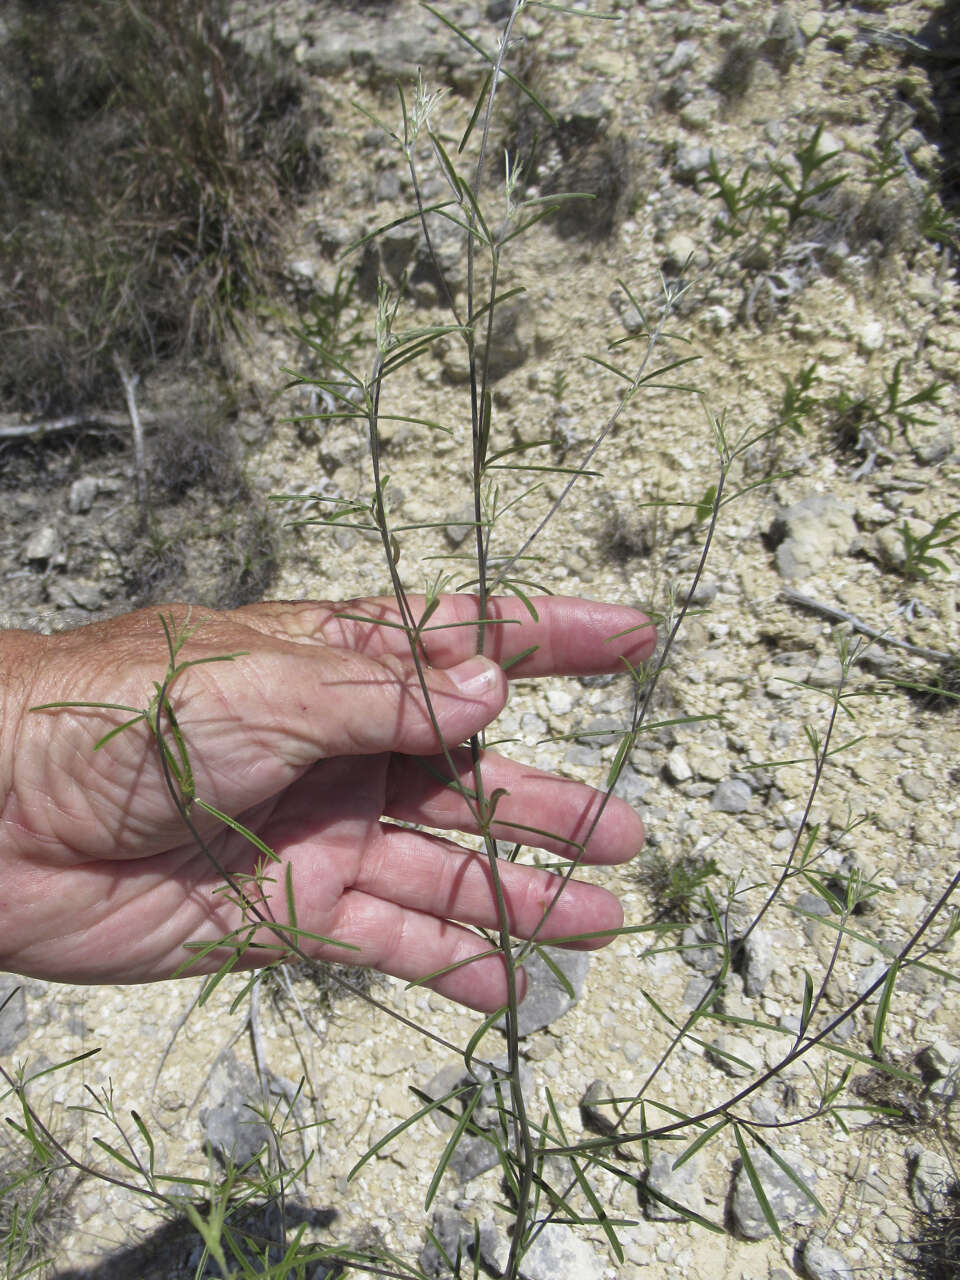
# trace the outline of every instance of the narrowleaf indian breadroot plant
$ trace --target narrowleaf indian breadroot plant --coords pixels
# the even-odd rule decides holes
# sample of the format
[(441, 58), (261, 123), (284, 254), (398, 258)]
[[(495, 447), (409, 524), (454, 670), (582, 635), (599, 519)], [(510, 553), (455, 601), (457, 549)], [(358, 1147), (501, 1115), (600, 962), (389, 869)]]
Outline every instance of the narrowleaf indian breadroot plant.
[[(493, 836), (502, 793), (486, 791), (481, 766), (485, 735), (469, 739), (469, 782), (445, 748), (446, 783), (472, 815), (495, 900), (498, 926), (485, 932), (486, 953), (503, 956), (508, 1002), (458, 1044), (368, 991), (360, 994), (434, 1051), (455, 1053), (464, 1075), (434, 1096), (416, 1079), (410, 1114), (355, 1154), (352, 1179), (399, 1144), (415, 1142), (429, 1117), (446, 1122), (442, 1148), (424, 1198), (424, 1214), (433, 1210), (467, 1140), (483, 1143), (497, 1160), (496, 1212), (512, 1229), (499, 1274), (517, 1280), (539, 1237), (558, 1224), (600, 1237), (619, 1263), (641, 1206), (657, 1205), (709, 1232), (725, 1231), (721, 1209), (688, 1204), (649, 1176), (657, 1155), (667, 1151), (674, 1171), (710, 1150), (738, 1163), (769, 1232), (783, 1238), (769, 1171), (782, 1175), (813, 1214), (828, 1215), (827, 1197), (780, 1140), (782, 1131), (822, 1121), (844, 1131), (846, 1110), (870, 1107), (847, 1092), (855, 1072), (865, 1068), (922, 1085), (914, 1068), (889, 1052), (886, 1035), (904, 976), (919, 971), (953, 983), (942, 951), (960, 925), (950, 906), (960, 872), (906, 935), (891, 942), (866, 932), (859, 917), (886, 886), (840, 858), (854, 849), (863, 817), (855, 812), (830, 830), (815, 813), (818, 795), (865, 739), (857, 727), (858, 670), (869, 644), (843, 633), (837, 647), (838, 678), (829, 689), (800, 678), (795, 693), (821, 703), (799, 749), (749, 761), (749, 772), (770, 782), (789, 769), (806, 777), (804, 803), (766, 859), (767, 877), (724, 876), (705, 846), (672, 859), (659, 850), (649, 865), (655, 918), (609, 932), (637, 963), (636, 1008), (617, 1015), (654, 1021), (657, 1049), (639, 1087), (595, 1093), (591, 1106), (604, 1117), (596, 1137), (572, 1132), (558, 1083), (539, 1091), (527, 1080), (520, 1022), (520, 967), (536, 956), (567, 982), (546, 944), (586, 940), (555, 937), (549, 922), (569, 879), (583, 866), (602, 807), (570, 852), (559, 886), (528, 942), (513, 941), (500, 871), (553, 833), (519, 825), (508, 846)], [(349, 530), (376, 547), (400, 622), (363, 618), (364, 624), (401, 627), (438, 738), (423, 656), (443, 591), (471, 592), (479, 601), (476, 648), (499, 622), (487, 607), (491, 595), (510, 592), (535, 619), (536, 595), (550, 591), (549, 535), (613, 458), (638, 406), (677, 396), (702, 400), (713, 474), (702, 496), (657, 500), (655, 510), (686, 509), (698, 547), (694, 566), (659, 606), (660, 648), (647, 664), (622, 671), (630, 696), (622, 724), (597, 730), (608, 799), (624, 783), (633, 758), (667, 734), (725, 721), (723, 707), (675, 708), (663, 694), (682, 662), (684, 629), (695, 615), (709, 555), (732, 507), (782, 477), (749, 478), (750, 451), (776, 433), (802, 434), (815, 409), (816, 363), (784, 376), (782, 400), (772, 426), (744, 429), (708, 404), (696, 383), (692, 345), (674, 329), (685, 283), (672, 281), (653, 297), (624, 281), (618, 286), (641, 323), (587, 359), (615, 392), (587, 442), (558, 461), (551, 431), (516, 433), (496, 387), (497, 316), (523, 292), (511, 275), (512, 252), (557, 210), (585, 193), (528, 195), (512, 155), (499, 155), (500, 95), (506, 79), (550, 125), (557, 115), (508, 61), (527, 5), (515, 0), (498, 46), (487, 48), (437, 8), (427, 6), (483, 63), (483, 90), (466, 108), (419, 83), (399, 90), (395, 120), (373, 119), (394, 142), (409, 177), (412, 208), (357, 242), (355, 251), (400, 224), (416, 229), (437, 281), (437, 307), (424, 322), (404, 281), (381, 281), (365, 335), (340, 321), (354, 305), (350, 258), (299, 336), (310, 354), (289, 383), (311, 395), (312, 410), (298, 421), (315, 433), (347, 424), (365, 443), (363, 481), (352, 492), (329, 485), (280, 498), (305, 536)], [(18, 1131), (35, 1153), (38, 1180), (57, 1167), (120, 1185), (187, 1219), (203, 1245), (195, 1276), (214, 1263), (223, 1276), (360, 1275), (465, 1277), (480, 1274), (479, 1233), (451, 1249), (428, 1220), (424, 1230), (441, 1262), (431, 1270), (387, 1241), (312, 1244), (283, 1208), (297, 1194), (314, 1149), (299, 1109), (300, 1088), (257, 1114), (268, 1136), (252, 1160), (218, 1167), (211, 1151), (206, 1177), (163, 1168), (147, 1118), (100, 1090), (87, 1099), (87, 1111), (111, 1131), (92, 1158), (73, 1154), (30, 1105), (31, 1077), (0, 1070), (21, 1108)], [(182, 970), (215, 955), (225, 957), (198, 994), (203, 1004), (261, 947), (312, 967), (301, 929), (291, 875), (258, 834), (201, 795), (180, 693), (200, 662), (230, 662), (240, 654), (191, 657), (192, 624), (163, 613), (168, 668), (141, 706), (112, 706), (123, 719), (99, 744), (140, 724), (149, 729), (171, 798), (198, 846), (206, 852), (242, 922), (228, 936), (190, 945)], [(842, 180), (828, 170), (819, 127), (758, 185), (748, 173), (735, 180), (713, 160), (710, 175), (726, 211), (721, 233), (735, 240), (756, 235), (781, 252), (796, 229), (824, 217), (820, 203)], [(412, 520), (391, 502), (389, 433), (399, 425), (427, 456), (436, 438), (451, 438), (460, 466), (470, 537), (444, 548), (449, 510)], [(741, 997), (753, 950), (769, 918), (795, 914), (817, 931), (784, 1018), (746, 1008)], [(686, 1008), (673, 1011), (638, 962), (665, 954), (697, 955), (701, 981)], [(411, 377), (439, 350), (463, 399), (443, 420), (409, 408), (419, 386)], [(904, 394), (896, 364), (875, 421), (905, 431), (940, 388)], [(250, 843), (258, 855), (251, 875), (226, 872), (200, 826), (212, 819)], [(689, 1056), (708, 1057), (720, 1074), (693, 1102), (671, 1087)], [(949, 518), (925, 544), (913, 543), (913, 572), (939, 568), (934, 552), (955, 542)], [(750, 1107), (776, 1081), (788, 1082), (796, 1103), (789, 1116)], [(238, 983), (230, 1010), (254, 1010), (264, 982), (261, 970)], [(873, 960), (869, 981), (853, 989), (844, 970), (853, 947)], [(246, 1213), (263, 1204), (280, 1205), (279, 1229), (268, 1238)], [(437, 246), (459, 235), (461, 272), (455, 280)], [(868, 1044), (855, 1048), (842, 1033), (859, 1016), (868, 1023)], [(557, 403), (567, 394), (567, 368), (557, 366), (549, 391)], [(762, 1061), (749, 1052), (751, 1037), (767, 1046)], [(286, 924), (275, 919), (270, 901), (286, 905)], [(413, 987), (441, 976), (424, 972)]]

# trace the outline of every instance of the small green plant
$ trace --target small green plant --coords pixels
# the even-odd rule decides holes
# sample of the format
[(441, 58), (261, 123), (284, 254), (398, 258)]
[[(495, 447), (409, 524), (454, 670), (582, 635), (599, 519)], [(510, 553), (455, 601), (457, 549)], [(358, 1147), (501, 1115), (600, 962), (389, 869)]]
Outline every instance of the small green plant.
[(781, 185), (772, 193), (771, 202), (786, 221), (783, 231), (788, 234), (802, 218), (828, 222), (832, 216), (821, 207), (824, 197), (845, 181), (845, 173), (827, 174), (824, 169), (842, 152), (840, 148), (830, 151), (821, 149), (823, 125), (818, 124), (809, 138), (792, 153), (796, 168), (794, 173), (787, 165), (772, 161), (768, 167)]
[(792, 164), (770, 160), (762, 177), (755, 182), (753, 166), (747, 166), (737, 180), (732, 178), (732, 170), (722, 171), (712, 151), (706, 181), (715, 187), (711, 197), (722, 201), (725, 212), (714, 220), (715, 231), (722, 237), (745, 241), (755, 252), (762, 248), (778, 259), (800, 224), (830, 221), (833, 216), (823, 207), (826, 196), (846, 180), (846, 173), (827, 173), (826, 168), (841, 151), (821, 149), (822, 123), (792, 151)]
[(902, 177), (906, 171), (902, 156), (902, 150), (898, 138), (885, 136), (867, 157), (867, 168), (864, 179), (873, 192), (878, 192)]
[(326, 290), (320, 289), (312, 294), (309, 301), (309, 314), (301, 323), (298, 334), (307, 345), (322, 355), (333, 356), (336, 362), (349, 362), (363, 348), (364, 336), (354, 311), (357, 301), (357, 273), (340, 266), (337, 271), (332, 287)]
[(938, 194), (929, 189), (925, 194), (918, 215), (918, 230), (925, 239), (955, 252), (960, 244), (960, 222), (946, 210)]
[(550, 392), (556, 404), (561, 404), (563, 402), (568, 380), (566, 370), (558, 367), (554, 372), (550, 385)]
[(695, 854), (686, 854), (672, 860), (658, 850), (650, 850), (643, 855), (639, 875), (642, 882), (655, 901), (657, 918), (685, 921), (704, 913), (703, 889), (711, 878), (721, 875), (720, 868), (714, 859)]
[(824, 406), (832, 416), (833, 428), (841, 447), (865, 454), (876, 454), (884, 447), (891, 448), (898, 428), (910, 443), (910, 428), (930, 424), (931, 420), (924, 411), (926, 406), (937, 406), (946, 383), (934, 379), (912, 394), (906, 394), (903, 387), (903, 368), (907, 360), (901, 357), (896, 363), (889, 377), (884, 379), (881, 398), (867, 394), (853, 395), (844, 390), (826, 400)]
[(41, 1275), (57, 1239), (69, 1226), (71, 1211), (70, 1202), (80, 1180), (67, 1164), (56, 1160), (52, 1153), (32, 1145), (27, 1134), (18, 1133), (14, 1124), (9, 1122), (0, 1136), (0, 1263), (8, 1280), (23, 1280), (27, 1277)]
[(814, 385), (820, 381), (816, 360), (798, 370), (795, 382), (789, 374), (780, 374), (784, 387), (782, 398), (778, 413), (775, 431), (787, 430), (795, 435), (805, 435), (804, 422), (816, 411), (818, 401), (810, 392)]
[(950, 569), (946, 562), (933, 553), (938, 550), (954, 546), (960, 539), (960, 528), (954, 531), (960, 520), (960, 510), (956, 510), (937, 519), (926, 534), (914, 534), (907, 521), (903, 521), (898, 531), (902, 540), (904, 556), (902, 570), (904, 576), (909, 579), (929, 581), (939, 573), (949, 573)]

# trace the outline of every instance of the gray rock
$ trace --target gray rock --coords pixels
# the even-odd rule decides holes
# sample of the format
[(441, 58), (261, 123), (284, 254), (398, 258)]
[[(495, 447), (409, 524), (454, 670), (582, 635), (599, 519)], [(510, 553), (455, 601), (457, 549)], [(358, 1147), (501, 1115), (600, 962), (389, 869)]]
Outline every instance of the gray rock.
[[(858, 996), (862, 996), (885, 975), (889, 966), (886, 961), (878, 959), (867, 965), (861, 974), (855, 979), (854, 988)], [(870, 999), (875, 1000), (879, 998), (881, 988), (877, 988)]]
[[(505, 1079), (505, 1074), (508, 1069), (508, 1060), (504, 1057), (493, 1060), (491, 1067), (476, 1065), (475, 1070), (482, 1083), (478, 1086), (481, 1090), (481, 1099), (473, 1114), (474, 1121), (483, 1128), (499, 1123), (499, 1110), (498, 1092), (504, 1106), (509, 1106), (509, 1086)], [(520, 1082), (525, 1093), (529, 1094), (533, 1086), (533, 1081), (529, 1067), (524, 1063), (520, 1064)], [(464, 1094), (464, 1106), (468, 1105), (471, 1094)], [(463, 1078), (465, 1083), (472, 1079), (465, 1071)]]
[(691, 605), (700, 606), (705, 606), (709, 604), (715, 599), (718, 589), (718, 582), (714, 579), (701, 577), (694, 588), (688, 594), (688, 600)]
[(305, 50), (303, 62), (308, 71), (322, 77), (338, 75), (351, 68), (365, 71), (373, 78), (384, 83), (416, 77), (418, 67), (463, 66), (467, 56), (466, 48), (436, 21), (406, 14), (403, 22), (388, 20), (376, 12), (366, 14), (351, 6), (342, 10), (333, 9), (323, 14), (323, 26), (316, 42)]
[(431, 1225), (433, 1239), (429, 1238), (421, 1251), (419, 1259), (420, 1267), (427, 1276), (438, 1278), (449, 1275), (457, 1262), (458, 1256), (465, 1257), (469, 1246), (473, 1239), (473, 1231), (467, 1219), (452, 1209), (441, 1207), (435, 1211)]
[(762, 994), (773, 971), (774, 965), (774, 952), (770, 938), (763, 928), (757, 928), (752, 931), (743, 943), (743, 964), (742, 971), (745, 993), (750, 996), (758, 996)]
[(763, 46), (764, 55), (782, 72), (786, 72), (803, 54), (806, 42), (804, 37), (791, 10), (784, 6), (774, 11)]
[(664, 267), (672, 273), (683, 272), (696, 253), (697, 245), (693, 238), (683, 233), (675, 232), (668, 237), (665, 246)]
[(209, 1105), (199, 1110), (199, 1119), (204, 1131), (204, 1139), (223, 1163), (233, 1160), (236, 1164), (245, 1164), (256, 1156), (271, 1139), (270, 1129), (255, 1115), (255, 1109), (263, 1106), (260, 1084), (253, 1067), (238, 1061), (232, 1051), (226, 1050), (218, 1059), (207, 1085)]
[[(509, 1085), (502, 1080), (507, 1067), (506, 1059), (492, 1063), (493, 1070), (477, 1065), (474, 1074), (466, 1071), (461, 1061), (445, 1065), (421, 1088), (428, 1097), (438, 1100), (456, 1092), (442, 1107), (430, 1113), (441, 1132), (452, 1132), (463, 1112), (470, 1106), (479, 1090), (481, 1097), (474, 1103), (471, 1115), (471, 1127), (482, 1132), (468, 1132), (462, 1137), (449, 1165), (465, 1182), (499, 1163), (497, 1146), (483, 1135), (487, 1132), (501, 1132), (500, 1107), (510, 1107)], [(528, 1094), (533, 1084), (530, 1069), (521, 1063), (520, 1074), (522, 1088)], [(500, 1096), (498, 1100), (496, 1080), (500, 1080)]]
[[(835, 1044), (845, 1044), (856, 1032), (857, 1027), (855, 1015), (851, 1015), (842, 1019), (828, 1034), (827, 1040)], [(825, 1021), (830, 1022), (835, 1015), (830, 1015)]]
[(950, 1209), (957, 1184), (950, 1162), (938, 1152), (917, 1147), (913, 1149), (909, 1186), (910, 1196), (916, 1208), (922, 1213), (929, 1215), (943, 1214)]
[(698, 49), (696, 42), (691, 40), (681, 40), (673, 48), (667, 61), (662, 70), (662, 76), (668, 77), (691, 66), (695, 60)]
[(795, 905), (798, 912), (803, 920), (803, 929), (808, 941), (814, 942), (818, 936), (834, 936), (833, 931), (824, 926), (818, 924), (816, 920), (809, 917), (816, 917), (829, 918), (832, 913), (829, 904), (819, 895), (812, 892), (804, 892), (798, 895)]
[(490, 1275), (496, 1277), (501, 1276), (505, 1273), (510, 1253), (510, 1243), (507, 1237), (497, 1226), (491, 1217), (480, 1224), (478, 1236), (480, 1258)]
[(682, 957), (687, 964), (705, 973), (709, 973), (717, 969), (720, 963), (722, 949), (711, 919), (705, 919), (696, 922), (685, 929), (682, 936)]
[(775, 1099), (766, 1095), (754, 1095), (750, 1102), (751, 1114), (758, 1123), (770, 1126), (777, 1124), (781, 1118), (780, 1110)]
[(466, 1135), (461, 1137), (450, 1159), (448, 1168), (456, 1174), (460, 1181), (465, 1183), (500, 1164), (500, 1157), (497, 1147), (492, 1140), (479, 1135)]
[(83, 476), (75, 480), (71, 485), (68, 498), (68, 508), (71, 513), (77, 514), (89, 511), (99, 491), (99, 480), (93, 476)]
[(409, 222), (385, 230), (366, 245), (360, 267), (361, 278), (365, 289), (375, 296), (377, 276), (383, 276), (394, 288), (398, 286), (418, 247), (420, 235), (417, 223)]
[(0, 1054), (10, 1054), (26, 1036), (29, 1029), (25, 998), (22, 981), (12, 975), (0, 975), (0, 1039)]
[(691, 1010), (698, 1007), (712, 990), (714, 986), (713, 980), (705, 975), (692, 977), (685, 986), (680, 1007), (686, 1010)]
[(704, 145), (697, 145), (681, 144), (677, 150), (674, 162), (674, 171), (677, 177), (681, 182), (692, 183), (709, 169), (711, 149)]
[(918, 1063), (929, 1094), (949, 1100), (956, 1097), (960, 1089), (960, 1049), (943, 1039), (939, 1039), (924, 1048), (918, 1056)]
[(87, 611), (94, 611), (102, 607), (103, 599), (101, 590), (95, 583), (78, 579), (62, 578), (50, 586), (50, 599), (52, 603), (61, 608), (77, 607)]
[(632, 767), (627, 765), (622, 771), (617, 781), (616, 789), (617, 795), (631, 805), (638, 806), (646, 799), (651, 787), (650, 782)]
[(948, 421), (942, 420), (937, 422), (916, 424), (910, 427), (909, 443), (918, 462), (927, 465), (933, 465), (953, 454), (955, 443), (953, 428)]
[(707, 1058), (717, 1067), (730, 1077), (745, 1079), (758, 1075), (762, 1070), (764, 1065), (762, 1055), (755, 1045), (745, 1037), (733, 1034), (722, 1034), (706, 1050)]
[(523, 966), (528, 976), (528, 992), (518, 1011), (518, 1033), (522, 1038), (548, 1025), (564, 1014), (581, 997), (590, 962), (589, 953), (549, 947), (544, 949), (552, 962), (562, 972), (573, 991), (572, 998), (546, 962), (536, 952), (527, 957)]
[(580, 1110), (585, 1123), (596, 1132), (609, 1136), (616, 1132), (618, 1107), (608, 1101), (617, 1095), (608, 1082), (597, 1078), (586, 1089), (580, 1100)]
[[(754, 1148), (751, 1157), (765, 1194), (778, 1224), (784, 1226), (812, 1221), (816, 1213), (815, 1205), (764, 1151)], [(741, 1162), (735, 1174), (731, 1209), (736, 1230), (747, 1240), (760, 1240), (772, 1234), (754, 1191), (746, 1169)], [(791, 1154), (787, 1161), (791, 1167), (815, 1193), (817, 1176), (814, 1169)]]
[(520, 1264), (519, 1273), (523, 1280), (603, 1280), (606, 1273), (606, 1261), (587, 1242), (577, 1237), (568, 1226), (551, 1222), (540, 1230), (522, 1258)]
[(575, 742), (566, 752), (564, 758), (565, 763), (572, 765), (578, 768), (599, 768), (603, 762), (602, 752), (599, 747)]
[[(435, 1101), (445, 1098), (467, 1082), (467, 1076), (462, 1061), (455, 1061), (440, 1068), (430, 1080), (421, 1086), (422, 1092)], [(432, 1122), (443, 1132), (451, 1132), (456, 1126), (457, 1118), (464, 1108), (464, 1094), (457, 1094), (442, 1105), (434, 1109), (430, 1114)]]
[(827, 568), (833, 556), (847, 553), (857, 533), (850, 504), (829, 495), (813, 494), (803, 499), (781, 512), (771, 526), (770, 537), (776, 548), (776, 566), (782, 577), (794, 579), (802, 579)]
[(675, 1153), (660, 1152), (655, 1155), (651, 1163), (645, 1184), (641, 1191), (644, 1202), (644, 1212), (648, 1218), (659, 1221), (684, 1221), (684, 1214), (664, 1201), (669, 1201), (703, 1215), (706, 1207), (700, 1183), (701, 1165), (696, 1155), (677, 1169), (672, 1168), (682, 1149), (679, 1145)]
[(529, 325), (529, 304), (522, 300), (516, 299), (497, 307), (493, 320), (490, 342), (488, 369), (491, 380), (497, 381), (524, 363), (532, 343)]
[(609, 121), (617, 103), (610, 86), (604, 81), (596, 81), (578, 94), (569, 108), (562, 112), (562, 123), (571, 125), (583, 134), (599, 134)]
[(451, 546), (455, 548), (459, 547), (473, 534), (476, 527), (475, 522), (475, 510), (472, 504), (463, 504), (452, 516), (444, 531), (447, 539)]
[(741, 780), (737, 779), (728, 779), (718, 785), (714, 790), (710, 806), (716, 811), (733, 814), (741, 813), (747, 810), (753, 793), (749, 785)]
[(854, 1268), (841, 1253), (825, 1244), (823, 1240), (816, 1236), (810, 1236), (802, 1246), (801, 1259), (804, 1274), (811, 1280), (854, 1280)]
[(689, 781), (693, 775), (692, 771), (686, 759), (678, 747), (667, 755), (664, 768), (667, 778), (672, 782), (677, 784)]
[(56, 529), (52, 526), (43, 526), (31, 535), (24, 548), (24, 557), (27, 562), (33, 564), (42, 564), (53, 560), (57, 553), (59, 546), (59, 539)]

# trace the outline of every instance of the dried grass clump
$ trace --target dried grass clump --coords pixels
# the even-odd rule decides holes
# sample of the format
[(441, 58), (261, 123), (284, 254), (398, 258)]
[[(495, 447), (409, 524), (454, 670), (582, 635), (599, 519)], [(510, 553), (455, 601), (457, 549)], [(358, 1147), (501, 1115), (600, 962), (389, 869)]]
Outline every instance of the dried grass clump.
[(191, 353), (215, 359), (220, 340), (267, 291), (280, 268), (280, 227), (292, 200), (319, 177), (319, 161), (310, 139), (311, 114), (297, 76), (247, 52), (227, 32), (227, 0), (76, 0), (69, 5), (35, 0), (12, 7), (0, 36), (0, 105), (6, 121), (0, 143), (0, 404), (23, 413), (54, 414), (96, 402), (115, 386), (114, 352), (136, 369), (166, 357)]

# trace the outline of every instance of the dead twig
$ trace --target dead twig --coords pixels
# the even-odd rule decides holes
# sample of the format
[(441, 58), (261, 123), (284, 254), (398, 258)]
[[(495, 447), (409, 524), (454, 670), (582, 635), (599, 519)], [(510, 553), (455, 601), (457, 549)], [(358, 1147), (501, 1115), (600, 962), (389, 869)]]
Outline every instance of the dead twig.
[(146, 468), (143, 429), (135, 398), (135, 389), (139, 381), (139, 376), (133, 373), (120, 354), (114, 351), (112, 359), (123, 385), (133, 435), (134, 449), (134, 461), (138, 502), (141, 507), (145, 507), (147, 498)]
[[(23, 439), (42, 439), (44, 436), (83, 428), (91, 430), (110, 430), (125, 429), (129, 424), (129, 415), (95, 411), (90, 411), (37, 422), (24, 422), (12, 419), (7, 415), (0, 415), (0, 441)], [(140, 415), (142, 422), (149, 423), (153, 421), (152, 415)]]
[(935, 662), (941, 662), (953, 660), (953, 654), (921, 646), (917, 646), (891, 636), (885, 632), (872, 627), (857, 617), (835, 606), (827, 605), (789, 587), (783, 589), (783, 597), (790, 603), (797, 605), (826, 618), (831, 621), (847, 623), (855, 631), (881, 644), (895, 647), (914, 655)]

